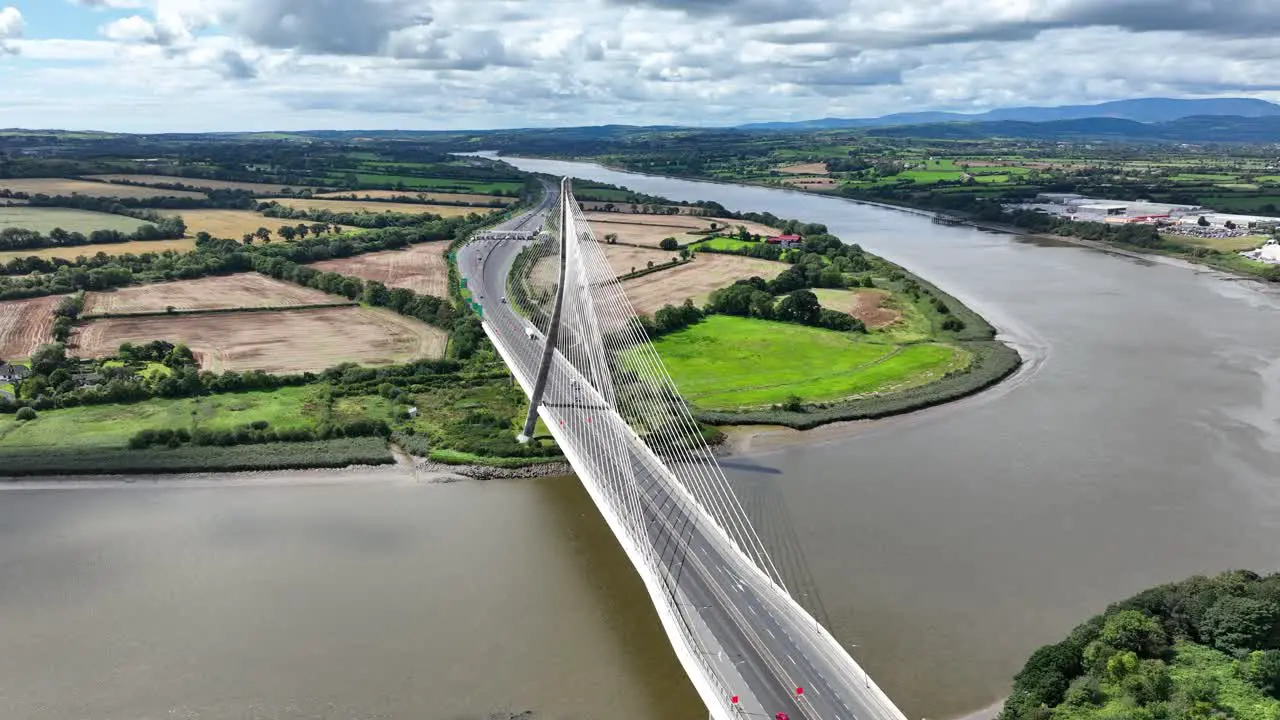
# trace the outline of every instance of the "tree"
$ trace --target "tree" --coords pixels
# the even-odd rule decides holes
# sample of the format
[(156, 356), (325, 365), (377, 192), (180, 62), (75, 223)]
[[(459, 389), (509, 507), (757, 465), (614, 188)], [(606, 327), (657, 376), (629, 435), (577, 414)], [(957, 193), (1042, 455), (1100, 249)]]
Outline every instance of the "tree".
[(1273, 698), (1280, 698), (1280, 650), (1254, 651), (1245, 662), (1244, 675), (1246, 679)]
[(271, 230), (265, 227), (259, 227), (254, 234), (260, 240), (265, 243), (269, 243), (271, 236)]
[(660, 248), (663, 250), (669, 251), (677, 249), (679, 244), (675, 237), (666, 237), (660, 243)]
[(252, 245), (256, 236), (252, 233), (244, 233), (242, 240), (243, 244), (248, 245)]
[(310, 230), (308, 225), (300, 223), (294, 227), (295, 231), (299, 237), (305, 239)]
[(278, 229), (278, 233), (286, 242), (291, 241), (295, 238), (297, 233), (294, 227), (286, 225)]
[(798, 290), (788, 295), (779, 302), (775, 310), (775, 317), (779, 320), (810, 325), (818, 323), (822, 309), (815, 294), (808, 290)]
[(1262, 648), (1263, 643), (1269, 638), (1280, 620), (1280, 607), (1271, 602), (1252, 598), (1228, 595), (1218, 599), (1205, 613), (1201, 621), (1199, 630), (1202, 637), (1214, 647), (1227, 653), (1236, 654)]
[(1109, 617), (1104, 624), (1099, 637), (1102, 642), (1120, 651), (1131, 651), (1143, 657), (1154, 658), (1162, 654), (1168, 647), (1165, 633), (1157, 620), (1137, 610), (1123, 610)]
[(618, 233), (609, 233), (605, 235), (605, 239), (607, 244), (616, 244), (618, 237)]

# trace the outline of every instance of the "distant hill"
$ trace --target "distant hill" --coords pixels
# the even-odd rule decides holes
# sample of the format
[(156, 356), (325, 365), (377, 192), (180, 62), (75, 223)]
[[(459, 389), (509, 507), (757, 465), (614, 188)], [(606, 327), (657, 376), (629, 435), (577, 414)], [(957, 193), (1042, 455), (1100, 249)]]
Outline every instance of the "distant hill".
[(1091, 118), (1035, 122), (1009, 120), (989, 122), (952, 122), (871, 128), (866, 131), (869, 136), (944, 139), (967, 139), (998, 138), (1076, 141), (1098, 140), (1103, 141), (1189, 142), (1196, 143), (1280, 143), (1280, 114), (1266, 117), (1191, 116), (1168, 122), (1146, 123), (1117, 118)]
[(1280, 117), (1280, 105), (1261, 100), (1245, 98), (1188, 99), (1145, 98), (1108, 102), (1099, 104), (1052, 107), (1024, 107), (1000, 109), (978, 114), (939, 112), (900, 113), (874, 118), (858, 118), (852, 119), (830, 118), (809, 121), (757, 123), (739, 126), (746, 130), (811, 130), (884, 127), (938, 123), (985, 123), (1003, 121), (1039, 123), (1097, 118), (1108, 118), (1144, 123), (1166, 123), (1196, 116), (1234, 116), (1246, 118)]

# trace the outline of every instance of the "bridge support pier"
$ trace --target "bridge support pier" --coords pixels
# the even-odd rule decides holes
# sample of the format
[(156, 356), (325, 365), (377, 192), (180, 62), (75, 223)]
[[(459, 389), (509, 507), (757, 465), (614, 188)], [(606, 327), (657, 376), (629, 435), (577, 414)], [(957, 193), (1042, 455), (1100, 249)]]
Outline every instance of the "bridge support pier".
[(567, 245), (564, 234), (569, 231), (569, 207), (565, 198), (570, 197), (570, 181), (567, 177), (562, 179), (560, 202), (560, 257), (559, 280), (553, 311), (546, 335), (546, 343), (544, 349), (530, 402), (530, 406), (522, 432), (516, 438), (522, 444), (527, 443), (532, 439), (538, 418), (538, 408), (541, 404), (554, 354), (559, 332), (564, 297), (567, 262)]

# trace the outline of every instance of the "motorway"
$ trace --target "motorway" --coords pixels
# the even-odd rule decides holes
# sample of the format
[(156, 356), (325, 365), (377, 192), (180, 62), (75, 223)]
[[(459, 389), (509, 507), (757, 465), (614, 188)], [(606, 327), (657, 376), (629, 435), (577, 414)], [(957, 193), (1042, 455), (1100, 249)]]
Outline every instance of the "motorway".
[[(720, 707), (726, 708), (732, 695), (739, 696), (739, 706), (731, 712), (713, 713), (713, 717), (772, 718), (783, 712), (793, 720), (906, 720), (807, 612), (795, 605), (711, 524), (710, 517), (699, 512), (671, 474), (567, 359), (556, 353), (543, 406), (548, 425), (555, 423), (578, 452), (568, 453), (585, 484), (592, 478), (633, 477), (640, 489), (643, 520), (653, 552), (663, 569), (663, 586), (682, 617), (683, 631), (695, 635), (707, 655), (701, 659), (722, 680)], [(528, 390), (543, 354), (540, 339), (530, 339), (528, 323), (502, 301), (512, 263), (527, 242), (489, 238), (470, 243), (459, 250), (458, 265), (474, 296), (482, 305), (486, 330)], [(559, 190), (552, 186), (537, 208), (497, 226), (493, 230), (533, 230), (541, 227), (547, 213), (557, 206)], [(562, 326), (561, 346), (574, 341)], [(585, 397), (577, 387), (587, 387)], [(698, 685), (693, 667), (688, 669)]]

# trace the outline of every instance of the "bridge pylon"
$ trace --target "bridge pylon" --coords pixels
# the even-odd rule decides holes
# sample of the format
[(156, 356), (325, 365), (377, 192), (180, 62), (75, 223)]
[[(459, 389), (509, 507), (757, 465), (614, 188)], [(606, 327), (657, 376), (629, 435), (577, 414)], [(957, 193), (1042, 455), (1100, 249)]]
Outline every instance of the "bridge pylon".
[(523, 445), (532, 439), (538, 418), (538, 408), (542, 403), (546, 388), (550, 370), (554, 358), (561, 320), (566, 282), (567, 259), (565, 234), (571, 225), (567, 216), (570, 210), (569, 202), (572, 198), (570, 178), (564, 177), (561, 181), (560, 199), (556, 211), (560, 219), (556, 235), (560, 246), (557, 290), (549, 326), (545, 338), (545, 344), (534, 386), (526, 419), (521, 433), (516, 438)]

